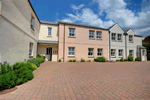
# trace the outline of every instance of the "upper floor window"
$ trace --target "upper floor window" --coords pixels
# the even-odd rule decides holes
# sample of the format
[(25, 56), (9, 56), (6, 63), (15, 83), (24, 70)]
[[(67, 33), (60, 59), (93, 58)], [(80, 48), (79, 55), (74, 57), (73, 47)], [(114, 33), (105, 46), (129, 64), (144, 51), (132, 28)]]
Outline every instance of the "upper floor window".
[(89, 31), (89, 39), (94, 39), (95, 37), (95, 32), (93, 31)]
[(31, 15), (31, 21), (30, 25), (33, 30), (35, 26), (35, 24), (34, 26), (35, 22), (35, 19), (33, 15)]
[(122, 34), (118, 34), (118, 41), (122, 41)]
[(32, 51), (33, 53), (33, 43), (30, 43), (29, 46), (29, 56), (32, 56), (33, 55)]
[(75, 56), (75, 47), (68, 47), (68, 56)]
[(102, 56), (102, 49), (98, 49), (97, 52), (97, 56)]
[(52, 36), (52, 28), (49, 27), (48, 30), (48, 36)]
[(75, 37), (75, 29), (70, 28), (69, 31), (69, 37)]
[(111, 36), (112, 40), (116, 40), (116, 33), (112, 33), (111, 35), (113, 36)]
[(111, 49), (111, 57), (116, 57), (116, 49)]
[(133, 42), (133, 36), (131, 35), (129, 35), (129, 42)]
[(88, 56), (90, 57), (94, 57), (94, 49), (92, 48), (88, 48)]
[(129, 56), (133, 56), (133, 50), (129, 50)]
[(101, 32), (97, 32), (96, 35), (96, 39), (102, 39), (102, 35)]
[(118, 54), (121, 58), (123, 55), (123, 50), (121, 49), (119, 51), (118, 49)]

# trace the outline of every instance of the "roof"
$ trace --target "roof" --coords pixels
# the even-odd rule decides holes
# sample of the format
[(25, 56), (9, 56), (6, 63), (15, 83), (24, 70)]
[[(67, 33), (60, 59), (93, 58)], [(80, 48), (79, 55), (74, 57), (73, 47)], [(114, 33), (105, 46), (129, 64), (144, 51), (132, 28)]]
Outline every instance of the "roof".
[(147, 48), (141, 45), (137, 45), (138, 48), (144, 49)]
[(115, 24), (109, 27), (108, 29), (110, 29), (116, 25), (118, 23), (115, 23)]
[(58, 41), (52, 41), (42, 40), (38, 40), (38, 44), (49, 44), (54, 45), (58, 45)]
[(31, 0), (28, 0), (29, 3), (31, 7), (37, 18), (39, 22), (40, 22), (40, 21), (32, 5), (30, 1)]
[(124, 30), (125, 33), (127, 33), (131, 28)]
[(63, 24), (70, 25), (83, 27), (92, 28), (104, 30), (109, 30), (107, 29), (98, 27), (89, 25), (81, 24), (68, 22), (60, 21), (58, 21), (58, 24)]
[(40, 20), (41, 24), (45, 24), (54, 25), (58, 25), (58, 23), (47, 21), (41, 21)]
[(138, 35), (133, 35), (136, 37), (142, 37), (144, 36)]

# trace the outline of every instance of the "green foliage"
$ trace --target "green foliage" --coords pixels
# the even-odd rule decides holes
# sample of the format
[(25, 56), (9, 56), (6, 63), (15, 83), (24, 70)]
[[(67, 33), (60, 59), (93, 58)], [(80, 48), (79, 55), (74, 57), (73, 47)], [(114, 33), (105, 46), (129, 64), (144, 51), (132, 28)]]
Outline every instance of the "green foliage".
[(133, 61), (133, 57), (132, 56), (128, 56), (128, 61)]
[(150, 43), (144, 43), (142, 44), (145, 48), (146, 46), (147, 52), (150, 52)]
[(61, 59), (59, 59), (59, 62), (61, 62)]
[(125, 58), (124, 61), (128, 61), (129, 60)]
[(135, 61), (142, 61), (142, 59), (138, 57), (137, 58), (136, 56)]
[(73, 62), (73, 60), (69, 60), (68, 62)]
[(120, 62), (124, 62), (124, 59), (122, 58), (121, 57)]
[(26, 61), (34, 64), (38, 67), (40, 66), (40, 62), (38, 61), (34, 58), (32, 59), (28, 59), (30, 60)]
[(87, 60), (87, 62), (91, 62), (91, 60)]
[(93, 60), (96, 62), (106, 62), (106, 59), (103, 57), (99, 57)]
[(5, 74), (11, 71), (12, 71), (12, 66), (11, 66), (8, 64), (2, 64), (0, 67), (0, 75)]
[(73, 59), (73, 62), (76, 62), (76, 59)]
[(0, 76), (0, 92), (2, 90), (11, 88), (15, 86), (16, 85), (15, 82), (17, 78), (14, 72), (15, 71), (11, 71), (5, 74), (1, 75)]
[(43, 63), (45, 61), (44, 57), (38, 57), (34, 59), (40, 63)]
[(118, 60), (117, 58), (116, 62), (120, 62), (119, 58)]
[(35, 64), (31, 63), (31, 65), (34, 71), (35, 69), (36, 71), (37, 67)]
[(81, 62), (85, 62), (85, 61), (82, 57), (80, 61)]

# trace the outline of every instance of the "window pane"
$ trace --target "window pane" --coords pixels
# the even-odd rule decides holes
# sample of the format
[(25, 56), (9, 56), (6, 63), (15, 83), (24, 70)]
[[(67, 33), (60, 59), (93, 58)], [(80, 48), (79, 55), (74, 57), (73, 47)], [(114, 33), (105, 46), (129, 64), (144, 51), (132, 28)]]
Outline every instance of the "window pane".
[(71, 37), (75, 36), (75, 29), (69, 29), (69, 36)]

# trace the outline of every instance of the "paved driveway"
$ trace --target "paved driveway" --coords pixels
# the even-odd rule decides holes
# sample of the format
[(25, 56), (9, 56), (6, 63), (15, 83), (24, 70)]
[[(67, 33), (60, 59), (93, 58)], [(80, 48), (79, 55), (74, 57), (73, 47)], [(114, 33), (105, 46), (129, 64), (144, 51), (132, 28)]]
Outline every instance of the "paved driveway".
[(35, 78), (33, 80), (26, 83), (18, 87), (20, 88), (15, 91), (15, 92), (7, 94), (1, 95), (0, 94), (0, 99), (5, 100), (9, 99), (16, 100), (71, 100), (150, 100), (150, 62), (140, 62), (132, 63), (134, 62), (122, 63), (61, 63), (49, 62), (45, 62), (40, 66), (38, 70), (34, 71)]

